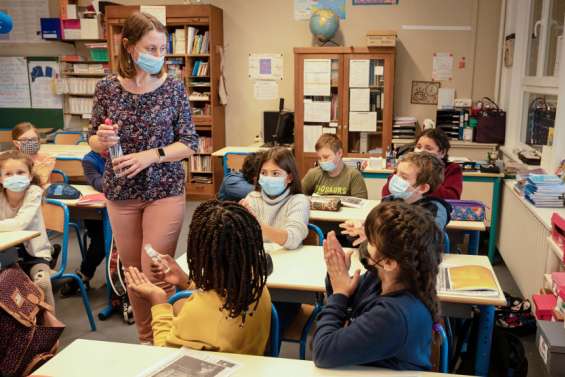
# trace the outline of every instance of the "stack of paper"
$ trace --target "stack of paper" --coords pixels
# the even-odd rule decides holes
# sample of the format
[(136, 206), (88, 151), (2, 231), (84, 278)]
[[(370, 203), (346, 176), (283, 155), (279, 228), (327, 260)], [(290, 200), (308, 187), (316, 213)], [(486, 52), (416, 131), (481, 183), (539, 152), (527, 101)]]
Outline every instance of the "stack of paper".
[(498, 287), (494, 277), (492, 271), (486, 267), (477, 265), (451, 266), (441, 265), (440, 270), (437, 276), (437, 283), (438, 291), (441, 292), (462, 295), (494, 296), (498, 295)]
[(525, 198), (531, 202), (537, 207), (542, 207), (557, 208), (565, 206), (565, 185), (561, 179), (557, 175), (543, 174), (530, 174), (523, 189)]
[(395, 117), (395, 122), (394, 120), (392, 135), (393, 133), (393, 139), (415, 139), (416, 133), (417, 123), (417, 119), (414, 117)]

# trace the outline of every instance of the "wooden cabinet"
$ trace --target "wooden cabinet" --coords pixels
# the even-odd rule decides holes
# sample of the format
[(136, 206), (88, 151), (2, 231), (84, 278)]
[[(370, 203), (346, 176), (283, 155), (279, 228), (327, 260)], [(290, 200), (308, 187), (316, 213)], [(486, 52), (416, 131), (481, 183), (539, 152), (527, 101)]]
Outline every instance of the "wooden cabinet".
[[(166, 23), (169, 41), (168, 51), (165, 58), (169, 74), (182, 79), (186, 88), (193, 113), (193, 120), (201, 140), (201, 145), (195, 156), (188, 162), (187, 187), (187, 195), (188, 199), (203, 200), (213, 198), (218, 190), (223, 176), (221, 162), (212, 158), (211, 153), (225, 146), (225, 108), (220, 102), (218, 93), (220, 76), (221, 52), (223, 45), (223, 14), (222, 9), (209, 5), (166, 5)], [(121, 30), (126, 19), (133, 13), (139, 11), (140, 6), (106, 6), (106, 28), (112, 72), (116, 72), (121, 40)], [(200, 36), (202, 41), (195, 50), (193, 36)], [(201, 47), (207, 44), (207, 48)]]
[[(383, 155), (392, 139), (393, 105), (393, 97), (395, 62), (395, 48), (337, 47), (294, 48), (295, 64), (295, 152), (302, 177), (317, 161), (314, 145), (317, 138), (323, 133), (331, 132), (337, 134), (343, 143), (346, 157), (363, 157)], [(327, 79), (328, 65), (330, 70), (328, 86)]]

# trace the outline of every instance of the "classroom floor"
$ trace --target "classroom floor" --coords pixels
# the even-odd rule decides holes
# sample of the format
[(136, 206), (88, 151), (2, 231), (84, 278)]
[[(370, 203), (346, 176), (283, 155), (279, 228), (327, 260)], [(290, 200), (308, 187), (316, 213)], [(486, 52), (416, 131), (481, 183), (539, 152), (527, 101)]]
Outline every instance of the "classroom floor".
[[(106, 303), (105, 273), (101, 264), (92, 282), (89, 293), (92, 309), (96, 318), (97, 332), (91, 332), (81, 300), (79, 296), (61, 299), (58, 292), (60, 285), (56, 283), (55, 288), (56, 308), (58, 318), (64, 322), (67, 326), (61, 337), (61, 349), (77, 338), (132, 343), (137, 343), (135, 325), (126, 325), (118, 315), (114, 315), (105, 321), (98, 320), (97, 315), (100, 310), (105, 307)], [(535, 336), (521, 338), (526, 350), (529, 363), (528, 376), (544, 377), (548, 375), (535, 345)], [(504, 264), (494, 266), (497, 276), (504, 290), (515, 296), (520, 296), (519, 291), (510, 273)], [(176, 253), (177, 256), (185, 252), (188, 226), (193, 213), (198, 203), (188, 202), (185, 221)], [(80, 254), (75, 237), (70, 237), (69, 270), (74, 270), (80, 263)], [(298, 358), (298, 344), (283, 342), (280, 357), (291, 358)], [(307, 359), (311, 359), (309, 349), (306, 355)]]

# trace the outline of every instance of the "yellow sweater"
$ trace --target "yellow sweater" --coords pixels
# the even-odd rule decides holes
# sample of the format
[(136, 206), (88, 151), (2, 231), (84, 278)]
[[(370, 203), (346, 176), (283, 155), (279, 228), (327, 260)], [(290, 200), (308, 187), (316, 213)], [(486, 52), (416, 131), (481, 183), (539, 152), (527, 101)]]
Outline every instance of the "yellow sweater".
[(214, 291), (201, 292), (196, 289), (183, 305), (179, 314), (175, 318), (171, 304), (160, 304), (152, 307), (152, 326), (155, 346), (185, 346), (193, 349), (245, 354), (260, 355), (264, 354), (270, 334), (271, 312), (271, 301), (268, 289), (264, 288), (256, 311), (251, 315), (246, 316), (245, 324), (240, 328), (241, 317), (229, 318), (226, 311), (219, 310), (225, 301)]

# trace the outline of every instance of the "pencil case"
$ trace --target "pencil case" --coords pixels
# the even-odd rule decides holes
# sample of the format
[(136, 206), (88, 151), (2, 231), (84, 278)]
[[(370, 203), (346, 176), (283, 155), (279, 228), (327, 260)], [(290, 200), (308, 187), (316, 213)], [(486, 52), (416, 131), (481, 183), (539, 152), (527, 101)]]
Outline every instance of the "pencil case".
[(445, 200), (450, 204), (452, 208), (451, 216), (451, 220), (458, 221), (484, 221), (485, 217), (485, 206), (482, 202), (474, 200)]

